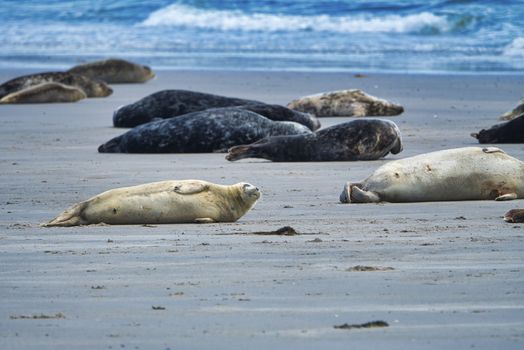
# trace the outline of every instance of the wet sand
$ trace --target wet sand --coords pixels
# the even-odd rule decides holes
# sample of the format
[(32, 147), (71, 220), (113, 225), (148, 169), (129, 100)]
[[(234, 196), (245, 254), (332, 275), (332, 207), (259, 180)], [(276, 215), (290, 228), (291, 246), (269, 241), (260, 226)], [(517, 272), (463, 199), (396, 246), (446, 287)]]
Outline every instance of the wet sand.
[[(158, 71), (158, 78), (143, 85), (114, 85), (114, 94), (108, 98), (84, 100), (74, 104), (0, 105), (0, 349), (263, 349), (274, 348), (297, 349), (440, 349), (444, 348), (521, 349), (524, 345), (524, 226), (504, 223), (501, 216), (511, 208), (524, 207), (524, 200), (506, 202), (480, 201), (430, 203), (342, 205), (337, 200), (345, 182), (361, 180), (386, 161), (440, 149), (479, 145), (468, 134), (498, 123), (497, 116), (514, 107), (524, 93), (524, 76), (470, 75), (393, 75), (371, 74), (361, 79), (344, 73), (207, 72)], [(126, 130), (112, 128), (112, 110), (152, 93), (167, 88), (189, 89), (283, 104), (299, 96), (336, 89), (360, 88), (373, 95), (403, 104), (406, 113), (392, 118), (403, 132), (404, 151), (377, 162), (273, 163), (262, 160), (225, 161), (224, 154), (179, 154), (151, 155), (97, 154), (97, 146)], [(96, 226), (65, 228), (39, 228), (38, 223), (49, 220), (69, 205), (111, 188), (162, 180), (195, 178), (226, 184), (246, 181), (258, 186), (264, 194), (254, 209), (236, 223), (200, 225)], [(249, 232), (272, 231), (288, 224), (302, 234), (293, 236), (253, 235)], [(384, 321), (390, 325), (383, 328), (337, 329), (333, 326), (371, 322)], [(511, 155), (524, 161), (524, 145), (499, 145)], [(0, 70), (0, 82), (32, 71)], [(323, 127), (347, 120), (343, 118), (322, 118)], [(379, 269), (353, 268), (360, 265)]]

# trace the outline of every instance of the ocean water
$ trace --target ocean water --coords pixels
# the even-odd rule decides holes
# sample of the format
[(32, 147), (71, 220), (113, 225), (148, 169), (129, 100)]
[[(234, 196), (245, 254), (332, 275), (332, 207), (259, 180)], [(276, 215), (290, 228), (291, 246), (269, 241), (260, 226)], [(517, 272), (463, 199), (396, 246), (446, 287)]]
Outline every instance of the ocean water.
[(524, 0), (477, 1), (465, 0), (332, 0), (246, 0), (242, 1), (198, 0), (151, 0), (83, 0), (71, 1), (49, 0), (0, 1), (0, 67), (64, 68), (82, 61), (107, 57), (120, 57), (142, 62), (155, 68), (198, 69), (345, 71), (448, 72), (524, 72)]

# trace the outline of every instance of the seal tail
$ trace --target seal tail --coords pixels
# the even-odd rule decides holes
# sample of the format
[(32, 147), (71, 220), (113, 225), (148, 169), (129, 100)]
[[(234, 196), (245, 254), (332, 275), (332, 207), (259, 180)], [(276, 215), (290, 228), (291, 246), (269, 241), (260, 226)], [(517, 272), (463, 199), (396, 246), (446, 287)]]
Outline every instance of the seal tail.
[(49, 222), (40, 224), (41, 227), (65, 227), (76, 226), (84, 224), (86, 222), (82, 218), (82, 214), (87, 205), (87, 202), (81, 202), (64, 211), (55, 218)]
[(339, 198), (341, 203), (376, 203), (380, 202), (380, 197), (374, 192), (361, 190), (358, 186), (361, 184), (354, 184), (347, 182)]
[(235, 146), (229, 149), (227, 154), (225, 158), (229, 161), (235, 161), (246, 158), (255, 157), (259, 154), (258, 153), (253, 145), (240, 145), (239, 146)]
[(119, 143), (117, 138), (115, 138), (103, 144), (98, 147), (98, 152), (101, 153), (119, 153), (121, 152), (120, 147), (120, 143)]

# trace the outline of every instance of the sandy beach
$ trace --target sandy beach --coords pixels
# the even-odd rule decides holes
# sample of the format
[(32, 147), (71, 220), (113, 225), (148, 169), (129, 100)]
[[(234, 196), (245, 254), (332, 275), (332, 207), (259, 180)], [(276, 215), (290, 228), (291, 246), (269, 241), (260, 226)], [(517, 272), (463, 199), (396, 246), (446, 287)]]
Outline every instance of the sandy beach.
[[(504, 202), (487, 201), (393, 204), (340, 204), (338, 198), (345, 182), (361, 180), (387, 161), (441, 149), (479, 145), (469, 134), (498, 123), (497, 116), (514, 107), (524, 93), (524, 75), (414, 75), (370, 73), (360, 79), (349, 73), (254, 72), (157, 70), (157, 78), (145, 84), (113, 86), (114, 94), (107, 98), (83, 100), (75, 104), (0, 105), (0, 349), (361, 349), (523, 349), (524, 340), (524, 225), (506, 224), (501, 218), (507, 210), (524, 206), (524, 200)], [(403, 133), (404, 152), (374, 162), (279, 163), (250, 159), (234, 163), (226, 161), (223, 154), (169, 154), (159, 155), (97, 154), (97, 146), (126, 131), (112, 127), (112, 110), (162, 89), (188, 89), (285, 105), (296, 97), (318, 92), (359, 87), (369, 94), (401, 103), (406, 109), (401, 116), (386, 118), (395, 121)], [(94, 226), (67, 228), (41, 228), (37, 224), (49, 220), (72, 204), (112, 188), (162, 180), (195, 178), (225, 184), (247, 181), (261, 188), (262, 196), (254, 209), (234, 224), (122, 226)], [(367, 329), (334, 329), (334, 325), (364, 323), (378, 320), (387, 322), (390, 327)], [(288, 224), (302, 234), (295, 236), (263, 236), (250, 233), (275, 230)], [(524, 160), (524, 144), (498, 145), (519, 160)], [(35, 70), (0, 70), (0, 82)], [(322, 118), (323, 128), (350, 118)], [(353, 271), (356, 265), (375, 267), (379, 271)]]

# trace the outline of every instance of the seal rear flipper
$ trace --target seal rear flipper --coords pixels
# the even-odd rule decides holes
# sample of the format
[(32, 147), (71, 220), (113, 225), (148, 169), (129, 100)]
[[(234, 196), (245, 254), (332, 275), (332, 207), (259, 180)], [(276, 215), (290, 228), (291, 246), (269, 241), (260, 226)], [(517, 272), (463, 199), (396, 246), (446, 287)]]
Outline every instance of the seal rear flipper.
[(98, 152), (101, 153), (122, 153), (120, 149), (120, 146), (119, 137), (116, 137), (103, 144), (98, 147)]
[(82, 225), (87, 223), (82, 217), (82, 213), (87, 206), (87, 202), (81, 202), (66, 210), (59, 215), (54, 219), (46, 223), (39, 224), (42, 227), (65, 227)]
[(381, 201), (378, 195), (374, 192), (369, 191), (365, 191), (354, 185), (350, 187), (350, 201), (356, 203), (377, 203)]
[(185, 183), (179, 184), (174, 187), (174, 192), (184, 195), (194, 194), (202, 192), (208, 189), (209, 185), (203, 183), (195, 182), (187, 182)]
[[(252, 157), (256, 157), (257, 153), (254, 148), (250, 145), (238, 145), (240, 146), (235, 146), (229, 149), (227, 154), (225, 158), (229, 161), (235, 161), (246, 158)], [(260, 142), (261, 141), (257, 141), (256, 143)]]
[(347, 182), (339, 198), (341, 203), (377, 203), (381, 201), (377, 193), (370, 191), (364, 191), (358, 187), (362, 185), (359, 183), (351, 183)]
[(381, 201), (377, 193), (370, 191), (365, 191), (359, 188), (360, 184), (353, 184), (348, 182), (345, 186), (340, 196), (340, 201), (343, 203), (377, 203)]

